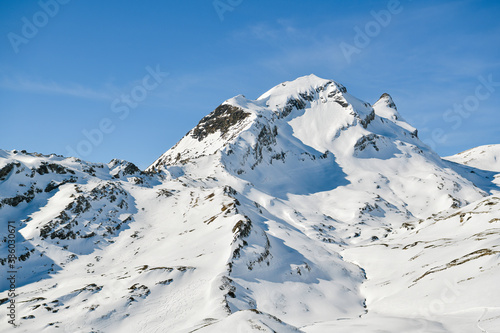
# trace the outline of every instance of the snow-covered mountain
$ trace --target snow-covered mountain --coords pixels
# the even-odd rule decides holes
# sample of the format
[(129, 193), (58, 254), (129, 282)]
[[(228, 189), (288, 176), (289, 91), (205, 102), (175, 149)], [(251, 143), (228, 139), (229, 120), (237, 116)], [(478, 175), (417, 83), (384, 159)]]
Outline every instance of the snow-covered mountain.
[[(0, 221), (6, 231), (8, 221), (14, 221), (17, 229), (17, 307), (19, 331), (104, 332), (138, 331), (152, 332), (493, 332), (500, 323), (499, 257), (500, 189), (498, 181), (500, 145), (484, 147), (443, 159), (419, 140), (417, 130), (404, 120), (391, 97), (385, 93), (372, 105), (349, 94), (343, 85), (311, 75), (280, 84), (253, 101), (239, 95), (224, 102), (143, 172), (129, 162), (114, 160), (107, 164), (96, 164), (54, 155), (46, 156), (16, 151), (0, 151)], [(0, 309), (7, 311), (8, 280), (1, 280)], [(7, 264), (7, 236), (1, 242), (1, 265)], [(12, 328), (6, 321), (0, 323), (2, 331)]]

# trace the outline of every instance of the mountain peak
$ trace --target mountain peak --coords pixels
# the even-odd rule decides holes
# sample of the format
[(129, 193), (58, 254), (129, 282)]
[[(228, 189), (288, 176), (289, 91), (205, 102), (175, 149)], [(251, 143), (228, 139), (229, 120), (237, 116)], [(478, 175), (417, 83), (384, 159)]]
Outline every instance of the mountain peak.
[(393, 122), (400, 127), (401, 127), (412, 133), (414, 136), (418, 136), (418, 132), (416, 128), (407, 123), (405, 119), (399, 113), (395, 103), (392, 98), (388, 93), (383, 93), (377, 101), (373, 104), (373, 108), (376, 114), (380, 117), (385, 118)]
[(260, 96), (257, 100), (265, 100), (268, 106), (272, 107), (276, 106), (277, 107), (286, 105), (290, 99), (311, 99), (312, 94), (327, 90), (331, 94), (348, 92), (344, 86), (334, 81), (321, 78), (313, 74), (309, 75), (300, 77), (292, 81), (287, 81), (277, 85)]
[[(314, 150), (321, 153), (338, 151), (347, 152), (346, 147), (356, 147), (358, 141), (373, 133), (373, 138), (386, 134), (393, 138), (400, 138), (404, 141), (410, 140), (411, 144), (421, 145), (420, 141), (415, 142), (411, 141), (417, 134), (416, 129), (405, 122), (399, 114), (391, 96), (385, 93), (373, 106), (349, 94), (343, 85), (332, 80), (323, 79), (311, 74), (292, 81), (284, 82), (272, 88), (255, 100), (251, 100), (239, 95), (225, 101), (207, 116), (179, 142), (150, 166), (148, 170), (153, 171), (165, 165), (183, 164), (203, 156), (212, 155), (220, 151), (233, 152), (245, 149), (252, 151), (257, 150), (254, 163), (261, 163), (260, 143), (263, 138), (274, 143), (279, 132), (282, 139), (289, 143), (298, 140), (306, 146), (301, 148), (304, 151)], [(385, 118), (391, 122), (384, 122), (381, 118)], [(375, 126), (369, 126), (372, 121)], [(232, 145), (237, 145), (233, 150)], [(291, 146), (297, 146), (296, 142)], [(281, 151), (275, 151), (276, 155)]]
[(379, 100), (373, 105), (378, 104), (382, 104), (397, 111), (397, 108), (391, 96), (387, 93), (384, 93), (380, 96)]

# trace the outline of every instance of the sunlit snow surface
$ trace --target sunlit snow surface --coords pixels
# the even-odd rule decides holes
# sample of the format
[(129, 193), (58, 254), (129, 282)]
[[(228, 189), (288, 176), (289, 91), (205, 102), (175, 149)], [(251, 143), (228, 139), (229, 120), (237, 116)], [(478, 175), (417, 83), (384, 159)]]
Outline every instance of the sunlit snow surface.
[[(420, 141), (416, 130), (402, 118), (388, 94), (372, 105), (351, 96), (341, 84), (312, 75), (278, 85), (254, 101), (240, 95), (226, 101), (143, 173), (130, 163), (116, 160), (102, 165), (53, 155), (47, 156), (14, 151), (0, 151), (0, 226), (7, 231), (7, 221), (14, 221), (19, 231), (17, 238), (17, 332), (465, 332), (500, 332), (499, 252), (500, 242), (499, 145), (481, 147), (443, 160)], [(2, 278), (0, 295), (1, 331), (15, 331), (7, 322), (7, 281)], [(2, 238), (0, 258), (7, 258), (6, 238)]]

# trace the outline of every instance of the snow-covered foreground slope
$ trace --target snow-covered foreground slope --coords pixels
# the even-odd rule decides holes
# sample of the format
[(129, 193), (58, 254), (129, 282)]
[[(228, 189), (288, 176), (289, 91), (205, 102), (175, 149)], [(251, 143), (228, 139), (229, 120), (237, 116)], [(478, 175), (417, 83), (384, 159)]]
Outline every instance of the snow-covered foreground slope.
[(397, 230), (383, 241), (364, 246), (347, 248), (341, 253), (348, 259), (365, 268), (368, 279), (361, 289), (367, 300), (367, 307), (374, 313), (402, 318), (413, 318), (428, 319), (417, 324), (421, 332), (429, 332), (431, 327), (437, 332), (445, 331), (454, 332), (498, 332), (500, 316), (500, 290), (494, 287), (500, 275), (499, 259), (500, 253), (500, 196), (488, 196), (460, 209), (446, 212), (406, 225), (405, 229)]
[[(17, 242), (17, 331), (106, 332), (138, 331), (147, 332), (493, 332), (500, 323), (500, 305), (496, 285), (499, 275), (499, 191), (495, 168), (484, 167), (498, 155), (491, 149), (474, 158), (476, 165), (454, 157), (443, 160), (419, 140), (417, 131), (402, 118), (390, 96), (385, 93), (373, 106), (350, 95), (343, 85), (311, 75), (278, 85), (253, 101), (240, 95), (226, 101), (142, 173), (131, 163), (115, 160), (106, 165), (88, 163), (71, 158), (0, 151), (0, 222), (5, 231), (8, 221), (14, 221), (19, 231)], [(7, 281), (1, 282), (0, 309), (7, 311)], [(2, 265), (6, 265), (7, 245), (5, 237), (1, 246)], [(0, 322), (1, 331), (13, 328), (6, 321)]]

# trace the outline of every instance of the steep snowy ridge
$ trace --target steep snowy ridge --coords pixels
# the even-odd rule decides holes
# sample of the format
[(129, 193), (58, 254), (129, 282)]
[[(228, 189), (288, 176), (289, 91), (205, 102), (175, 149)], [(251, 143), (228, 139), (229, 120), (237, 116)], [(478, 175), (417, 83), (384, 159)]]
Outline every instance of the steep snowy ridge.
[[(59, 156), (0, 150), (0, 226), (15, 220), (17, 231), (17, 332), (49, 331), (72, 332), (332, 332), (493, 332), (500, 322), (500, 309), (495, 284), (500, 273), (499, 258), (500, 189), (495, 164), (498, 146), (481, 147), (443, 160), (418, 139), (418, 131), (403, 119), (390, 95), (385, 93), (373, 105), (353, 97), (342, 84), (310, 75), (277, 85), (253, 101), (240, 95), (225, 101), (143, 172), (127, 161), (114, 160), (107, 164), (96, 164)], [(0, 311), (6, 311), (8, 286), (6, 279), (0, 283)], [(0, 242), (0, 265), (7, 265), (7, 237)], [(13, 329), (5, 320), (0, 323), (1, 331)]]

